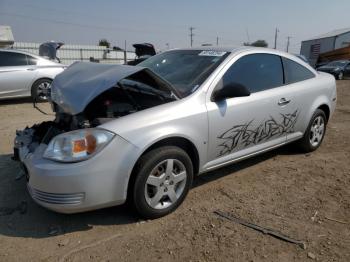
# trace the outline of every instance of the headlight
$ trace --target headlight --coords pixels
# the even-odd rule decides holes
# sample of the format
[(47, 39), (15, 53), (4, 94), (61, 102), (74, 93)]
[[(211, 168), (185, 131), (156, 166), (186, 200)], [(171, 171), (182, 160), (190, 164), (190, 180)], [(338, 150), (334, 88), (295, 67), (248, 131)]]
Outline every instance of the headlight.
[(50, 142), (43, 156), (45, 158), (58, 161), (67, 162), (76, 162), (88, 159), (101, 150), (111, 141), (114, 136), (113, 133), (103, 129), (99, 129), (86, 129), (78, 130), (61, 134), (53, 138)]
[(340, 70), (340, 68), (336, 68), (332, 71), (336, 71), (335, 72)]

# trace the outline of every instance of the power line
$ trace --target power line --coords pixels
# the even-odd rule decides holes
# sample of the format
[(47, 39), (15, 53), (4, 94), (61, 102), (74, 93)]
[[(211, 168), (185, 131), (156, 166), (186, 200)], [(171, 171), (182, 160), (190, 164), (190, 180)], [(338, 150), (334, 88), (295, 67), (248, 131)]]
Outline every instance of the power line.
[[(29, 4), (25, 3), (21, 3), (19, 6), (14, 4), (13, 2), (9, 2), (5, 4), (7, 5), (11, 5), (15, 7), (16, 8), (20, 8), (22, 9), (23, 7), (37, 11), (41, 9), (41, 10), (51, 12), (55, 14), (60, 15), (61, 13), (65, 15), (72, 15), (75, 19), (77, 16), (82, 16), (86, 17), (87, 14), (83, 12), (71, 11), (71, 9), (67, 10), (67, 9), (47, 7), (36, 5)], [(93, 18), (97, 20), (102, 20), (109, 21), (113, 23), (128, 22), (139, 22), (139, 20), (127, 18), (127, 21), (124, 17), (121, 21), (116, 21), (115, 18), (108, 17), (104, 15), (88, 14), (88, 18)], [(175, 24), (171, 23), (173, 24), (169, 24), (169, 26), (178, 28), (177, 30), (183, 29), (187, 25), (183, 24)], [(151, 26), (159, 25), (156, 23), (151, 23), (147, 22), (147, 25), (153, 25)]]
[(193, 44), (193, 35), (194, 37), (193, 31), (195, 28), (191, 26), (189, 29), (190, 31), (190, 36), (189, 34), (190, 38), (190, 45), (192, 48)]
[(61, 20), (51, 19), (36, 17), (25, 15), (18, 14), (5, 12), (0, 12), (0, 15), (4, 15), (13, 17), (17, 17), (27, 19), (41, 21), (49, 22), (50, 23), (67, 25), (80, 27), (87, 28), (93, 28), (102, 30), (113, 31), (115, 32), (117, 30), (127, 32), (146, 33), (167, 34), (168, 36), (169, 32), (167, 31), (160, 31), (156, 30), (152, 31), (147, 31), (139, 29), (131, 29), (128, 27), (120, 27), (116, 26), (110, 27), (96, 25), (86, 24), (76, 23), (63, 21)]

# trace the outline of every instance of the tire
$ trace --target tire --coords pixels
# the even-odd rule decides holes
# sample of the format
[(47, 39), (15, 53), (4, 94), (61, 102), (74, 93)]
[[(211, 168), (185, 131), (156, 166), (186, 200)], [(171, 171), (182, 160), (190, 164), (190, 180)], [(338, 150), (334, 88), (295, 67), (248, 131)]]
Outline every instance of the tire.
[(36, 102), (43, 102), (48, 100), (48, 95), (50, 91), (50, 86), (52, 82), (52, 80), (47, 78), (42, 78), (44, 79), (40, 79), (34, 82), (31, 89), (31, 95), (32, 99)]
[(192, 184), (193, 176), (193, 166), (190, 158), (184, 150), (174, 146), (164, 146), (150, 151), (141, 157), (137, 163), (133, 171), (136, 176), (134, 183), (131, 190), (131, 203), (138, 214), (145, 219), (155, 219), (166, 215), (174, 211), (184, 200)]
[(341, 73), (340, 71), (338, 75), (337, 76), (338, 81), (339, 80), (343, 80), (344, 76), (344, 74), (341, 70)]
[(327, 119), (325, 114), (323, 110), (319, 109), (317, 109), (313, 115), (305, 133), (303, 138), (299, 141), (299, 145), (304, 152), (311, 152), (316, 150), (321, 144), (325, 135), (326, 131)]

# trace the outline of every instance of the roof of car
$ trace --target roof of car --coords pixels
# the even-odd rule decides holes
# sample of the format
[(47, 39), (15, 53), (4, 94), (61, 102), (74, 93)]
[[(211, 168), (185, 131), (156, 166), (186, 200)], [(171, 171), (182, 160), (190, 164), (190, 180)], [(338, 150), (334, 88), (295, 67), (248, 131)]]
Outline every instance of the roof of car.
[(1, 49), (0, 47), (0, 51), (9, 52), (13, 52), (25, 54), (34, 56), (39, 57), (38, 55), (25, 51), (21, 50), (8, 48), (9, 49)]
[(172, 50), (195, 50), (208, 51), (225, 52), (229, 52), (233, 54), (242, 52), (246, 51), (250, 51), (263, 52), (290, 57), (295, 57), (295, 55), (288, 53), (275, 49), (267, 48), (263, 47), (245, 46), (198, 46), (200, 47), (182, 48), (176, 48)]
[(216, 46), (198, 46), (200, 47), (182, 48), (177, 48), (172, 50), (194, 50), (209, 51), (226, 52), (230, 52), (233, 57), (239, 53), (247, 51), (259, 53), (267, 53), (281, 56), (296, 61), (301, 64), (308, 68), (312, 72), (316, 73), (316, 71), (305, 61), (293, 54), (282, 51), (275, 49), (267, 48), (263, 47), (245, 46), (220, 46), (222, 47)]
[(176, 48), (176, 50), (200, 50), (209, 51), (228, 52), (234, 52), (244, 50), (250, 50), (258, 47), (244, 46), (197, 46), (199, 47), (181, 48)]

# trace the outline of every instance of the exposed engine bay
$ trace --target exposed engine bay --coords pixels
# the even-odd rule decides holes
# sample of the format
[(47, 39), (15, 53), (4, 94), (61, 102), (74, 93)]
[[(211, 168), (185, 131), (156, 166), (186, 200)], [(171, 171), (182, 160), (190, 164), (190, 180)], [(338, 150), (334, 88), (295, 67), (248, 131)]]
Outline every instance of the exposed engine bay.
[[(178, 96), (169, 89), (164, 88), (164, 81), (145, 69), (141, 68), (124, 78), (120, 79), (112, 86), (106, 87), (104, 76), (101, 79), (102, 85), (98, 91), (95, 87), (90, 88), (88, 81), (82, 81), (85, 87), (79, 96), (75, 93), (74, 100), (69, 97), (72, 93), (76, 92), (78, 88), (69, 76), (67, 79), (60, 79), (69, 69), (69, 68), (55, 80), (52, 87), (53, 93), (51, 100), (52, 109), (55, 113), (55, 119), (52, 121), (48, 121), (28, 127), (21, 131), (17, 131), (15, 140), (14, 159), (21, 160), (29, 153), (33, 152), (38, 145), (42, 144), (48, 144), (52, 138), (62, 133), (80, 129), (96, 127), (107, 122), (130, 114), (166, 103), (179, 99)], [(123, 69), (123, 66), (118, 66), (117, 69)], [(73, 105), (68, 101), (75, 101)], [(86, 100), (85, 97), (90, 97), (90, 100)], [(96, 76), (92, 79), (96, 82)], [(90, 94), (96, 94), (95, 98)], [(76, 98), (82, 99), (76, 102)], [(64, 85), (67, 81), (69, 85)], [(63, 99), (67, 96), (67, 100)], [(95, 67), (95, 64), (91, 66)]]

